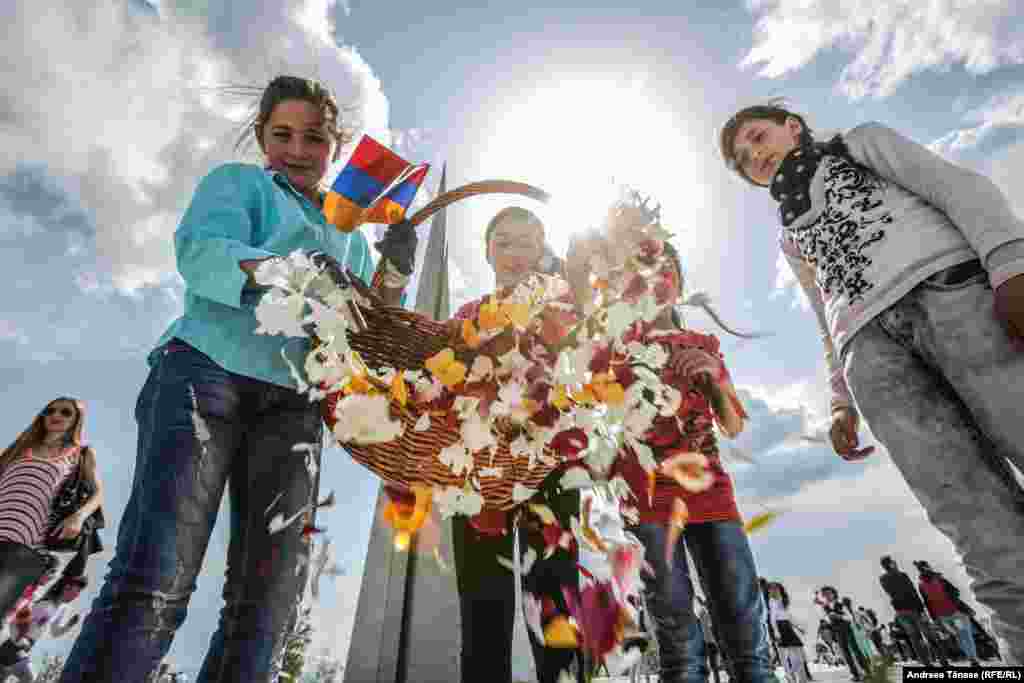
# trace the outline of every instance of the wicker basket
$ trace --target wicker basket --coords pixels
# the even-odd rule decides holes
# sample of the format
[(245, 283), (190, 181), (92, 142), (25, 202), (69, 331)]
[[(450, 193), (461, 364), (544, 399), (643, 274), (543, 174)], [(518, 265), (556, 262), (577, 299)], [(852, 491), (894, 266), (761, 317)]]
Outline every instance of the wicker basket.
[[(341, 444), (355, 460), (388, 482), (408, 487), (416, 483), (462, 487), (466, 475), (456, 476), (438, 458), (439, 451), (460, 439), (457, 424), (442, 417), (432, 417), (430, 429), (419, 433), (413, 427), (419, 416), (411, 405), (412, 410), (402, 411), (403, 435), (394, 441), (370, 445), (347, 443)], [(395, 307), (361, 308), (367, 327), (366, 331), (350, 334), (350, 344), (371, 368), (389, 366), (401, 370), (421, 370), (426, 360), (451, 344), (449, 327), (422, 314)], [(500, 509), (513, 508), (512, 490), (516, 483), (535, 489), (555, 467), (537, 460), (530, 469), (528, 457), (513, 458), (508, 447), (512, 433), (498, 434), (499, 446), (494, 453), (476, 453), (474, 463), (486, 507)], [(527, 184), (508, 181), (483, 181), (458, 188), (439, 196), (408, 220), (416, 225), (440, 209), (460, 199), (481, 194), (498, 193), (520, 194), (541, 201), (549, 200), (545, 192)], [(324, 421), (333, 428), (338, 395), (330, 395), (322, 402)], [(502, 477), (479, 477), (478, 470), (489, 467), (501, 468)], [(472, 362), (472, 353), (462, 350), (458, 354), (463, 361)]]

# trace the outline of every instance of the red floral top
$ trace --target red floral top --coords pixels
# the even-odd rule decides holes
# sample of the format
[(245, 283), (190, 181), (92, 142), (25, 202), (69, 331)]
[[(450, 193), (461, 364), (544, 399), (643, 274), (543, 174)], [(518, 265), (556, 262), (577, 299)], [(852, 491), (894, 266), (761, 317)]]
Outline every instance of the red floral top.
[[(673, 500), (680, 497), (689, 509), (688, 523), (720, 521), (742, 521), (737, 505), (732, 481), (722, 464), (714, 429), (714, 415), (708, 400), (688, 379), (677, 376), (667, 365), (661, 372), (661, 381), (682, 392), (682, 400), (676, 414), (670, 417), (657, 416), (644, 441), (652, 448), (657, 463), (680, 451), (697, 451), (708, 457), (708, 468), (712, 476), (712, 487), (699, 493), (691, 493), (682, 488), (676, 481), (659, 472), (656, 476), (653, 499), (649, 498), (648, 475), (636, 457), (619, 458), (609, 476), (622, 475), (637, 497), (622, 508), (636, 507), (640, 523), (668, 523), (671, 513)], [(663, 331), (637, 327), (632, 338), (646, 344), (660, 343), (669, 352), (681, 347), (698, 348), (722, 359), (717, 337), (687, 330)], [(615, 369), (619, 382), (625, 386), (632, 383), (631, 369), (622, 367)], [(720, 378), (728, 379), (729, 375), (723, 364)]]

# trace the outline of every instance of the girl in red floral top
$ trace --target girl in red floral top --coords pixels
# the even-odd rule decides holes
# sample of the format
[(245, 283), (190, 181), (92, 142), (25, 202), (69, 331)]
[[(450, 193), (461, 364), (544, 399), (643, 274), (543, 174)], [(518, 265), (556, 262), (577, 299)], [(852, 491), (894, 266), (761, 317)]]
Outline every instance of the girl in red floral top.
[[(453, 547), (461, 616), (461, 680), (465, 683), (511, 680), (511, 662), (516, 588), (513, 571), (500, 561), (513, 559), (514, 537), (512, 531), (519, 518), (524, 616), (540, 683), (557, 683), (562, 673), (581, 663), (575, 636), (566, 632), (570, 614), (562, 589), (579, 585), (578, 550), (570, 520), (581, 512), (579, 490), (561, 491), (559, 484), (563, 472), (557, 469), (545, 479), (538, 494), (512, 511), (486, 509), (471, 519), (461, 515), (453, 517)], [(485, 232), (486, 258), (494, 271), (497, 291), (515, 286), (533, 273), (558, 274), (562, 264), (546, 245), (544, 226), (537, 216), (521, 207), (509, 207), (495, 214)], [(484, 298), (465, 303), (453, 317), (453, 321), (475, 320)], [(412, 504), (411, 495), (390, 486), (386, 489), (392, 500)]]
[[(637, 323), (624, 341), (637, 341), (646, 346), (660, 344), (669, 355), (660, 379), (681, 393), (678, 409), (671, 416), (657, 415), (642, 441), (651, 448), (659, 466), (653, 479), (635, 457), (620, 458), (615, 472), (629, 483), (635, 497), (621, 509), (631, 532), (644, 544), (646, 558), (655, 576), (645, 576), (645, 590), (658, 641), (662, 681), (669, 683), (707, 680), (703, 635), (692, 610), (693, 592), (685, 551), (691, 552), (723, 647), (733, 668), (730, 679), (753, 683), (774, 682), (765, 623), (765, 609), (757, 583), (758, 572), (736, 503), (733, 484), (720, 459), (715, 426), (731, 438), (741, 432), (746, 417), (724, 364), (717, 337), (687, 330), (672, 306), (651, 324)], [(683, 276), (678, 256), (669, 242), (663, 242), (665, 266), (651, 286), (660, 301), (679, 299)], [(634, 381), (629, 366), (616, 366), (617, 381), (626, 388)], [(593, 372), (608, 370), (590, 365)]]

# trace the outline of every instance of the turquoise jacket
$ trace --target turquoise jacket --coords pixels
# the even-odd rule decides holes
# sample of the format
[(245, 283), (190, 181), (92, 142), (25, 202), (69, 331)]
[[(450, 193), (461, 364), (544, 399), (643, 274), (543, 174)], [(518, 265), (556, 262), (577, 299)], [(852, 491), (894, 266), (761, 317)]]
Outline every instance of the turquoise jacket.
[[(253, 334), (258, 325), (254, 311), (263, 290), (246, 287), (247, 276), (239, 267), (239, 261), (289, 255), (293, 250), (321, 250), (330, 254), (369, 284), (374, 270), (367, 239), (357, 230), (345, 235), (327, 224), (319, 208), (293, 188), (284, 175), (249, 164), (229, 163), (212, 170), (200, 183), (175, 234), (176, 265), (186, 284), (184, 314), (173, 322), (157, 343), (157, 348), (173, 337), (183, 340), (232, 373), (295, 389), (296, 385), (280, 353), (283, 347), (289, 359), (301, 369), (310, 344), (308, 339)], [(152, 366), (156, 357), (154, 352), (148, 360)]]

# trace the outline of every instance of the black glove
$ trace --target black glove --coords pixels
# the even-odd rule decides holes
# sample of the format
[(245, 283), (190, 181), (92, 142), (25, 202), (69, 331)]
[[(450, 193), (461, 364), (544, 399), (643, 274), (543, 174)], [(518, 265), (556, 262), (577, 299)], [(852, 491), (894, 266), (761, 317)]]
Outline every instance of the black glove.
[(329, 276), (335, 284), (342, 288), (346, 288), (352, 285), (344, 267), (332, 256), (320, 250), (307, 252), (307, 255), (315, 266), (324, 270)]
[(415, 228), (410, 222), (404, 220), (388, 226), (383, 239), (375, 244), (376, 249), (385, 258), (403, 275), (410, 276), (413, 271), (418, 240)]

